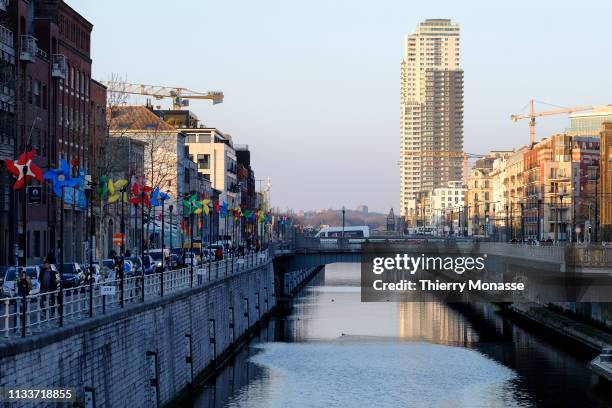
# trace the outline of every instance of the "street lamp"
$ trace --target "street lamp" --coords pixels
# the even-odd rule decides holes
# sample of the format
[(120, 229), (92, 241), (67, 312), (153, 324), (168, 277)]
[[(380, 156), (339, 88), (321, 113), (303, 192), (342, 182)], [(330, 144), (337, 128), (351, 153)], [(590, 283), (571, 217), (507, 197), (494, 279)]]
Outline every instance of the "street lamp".
[(561, 188), (559, 192), (560, 206), (560, 207), (557, 212), (558, 218), (560, 222), (563, 226), (559, 225), (560, 228), (559, 241), (563, 239), (563, 235), (565, 230), (565, 224), (563, 218), (563, 201), (564, 195), (565, 193), (563, 188)]
[(524, 202), (520, 202), (521, 218), (521, 222), (520, 226), (521, 230), (521, 242), (523, 242), (525, 241), (525, 237), (524, 218)]
[(343, 205), (342, 210), (342, 238), (344, 238), (345, 230), (345, 208)]
[(542, 196), (542, 192), (540, 191), (538, 192), (537, 207), (537, 231), (538, 241), (542, 241), (541, 232), (541, 215), (540, 211), (541, 211)]
[(172, 252), (173, 244), (173, 211), (174, 207), (171, 203), (169, 206), (170, 227), (170, 249)]

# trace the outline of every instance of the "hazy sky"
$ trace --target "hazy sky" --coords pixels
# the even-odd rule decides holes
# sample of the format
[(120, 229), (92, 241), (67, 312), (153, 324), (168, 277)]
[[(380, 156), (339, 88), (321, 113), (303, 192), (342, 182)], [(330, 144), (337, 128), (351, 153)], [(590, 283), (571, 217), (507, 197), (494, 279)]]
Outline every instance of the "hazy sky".
[[(612, 103), (612, 7), (608, 1), (514, 1), (505, 6), (492, 6), (493, 1), (308, 0), (236, 0), (230, 1), (186, 0), (165, 1), (153, 0), (68, 0), (69, 4), (93, 23), (92, 47), (94, 78), (107, 79), (115, 72), (132, 82), (186, 87), (195, 90), (223, 90), (226, 98), (221, 106), (192, 101), (191, 109), (207, 124), (233, 135), (235, 142), (249, 144), (257, 180), (271, 177), (273, 206), (310, 209), (368, 204), (372, 210), (385, 211), (399, 206), (399, 70), (405, 34), (411, 32), (419, 21), (428, 18), (451, 18), (461, 24), (461, 64), (465, 71), (465, 151), (480, 154), (493, 149), (510, 149), (528, 141), (528, 123), (511, 123), (510, 114), (522, 111), (530, 98), (561, 106)], [(562, 130), (568, 122), (566, 116), (541, 119), (537, 128), (540, 137)]]

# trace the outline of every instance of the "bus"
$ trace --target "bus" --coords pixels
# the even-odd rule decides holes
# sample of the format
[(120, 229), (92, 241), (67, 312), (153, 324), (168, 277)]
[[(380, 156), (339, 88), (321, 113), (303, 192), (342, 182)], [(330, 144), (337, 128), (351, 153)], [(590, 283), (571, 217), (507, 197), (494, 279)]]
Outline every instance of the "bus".
[(370, 235), (370, 231), (368, 226), (352, 226), (348, 227), (326, 227), (320, 230), (315, 236), (317, 238), (339, 238), (343, 236), (346, 238), (368, 238)]

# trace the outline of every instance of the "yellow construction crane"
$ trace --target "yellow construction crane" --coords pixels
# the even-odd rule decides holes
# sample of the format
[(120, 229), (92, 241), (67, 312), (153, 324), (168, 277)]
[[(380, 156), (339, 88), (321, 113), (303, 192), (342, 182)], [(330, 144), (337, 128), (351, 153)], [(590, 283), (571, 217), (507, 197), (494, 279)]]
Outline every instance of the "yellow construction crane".
[(530, 119), (529, 126), (529, 136), (530, 146), (535, 143), (536, 134), (535, 129), (536, 121), (536, 117), (548, 116), (562, 114), (570, 114), (575, 112), (591, 110), (593, 109), (593, 106), (582, 106), (570, 108), (562, 108), (548, 111), (540, 112), (535, 112), (534, 105), (534, 101), (532, 98), (530, 101), (530, 110), (528, 114), (517, 114), (511, 115), (511, 120), (515, 122), (524, 119)]
[(212, 100), (213, 104), (223, 103), (224, 93), (219, 91), (197, 92), (186, 88), (176, 87), (168, 87), (152, 85), (136, 84), (112, 81), (101, 81), (107, 88), (109, 92), (113, 92), (137, 95), (142, 95), (154, 97), (155, 99), (172, 98), (173, 102), (173, 109), (181, 109), (182, 107), (189, 106), (189, 99), (205, 99)]

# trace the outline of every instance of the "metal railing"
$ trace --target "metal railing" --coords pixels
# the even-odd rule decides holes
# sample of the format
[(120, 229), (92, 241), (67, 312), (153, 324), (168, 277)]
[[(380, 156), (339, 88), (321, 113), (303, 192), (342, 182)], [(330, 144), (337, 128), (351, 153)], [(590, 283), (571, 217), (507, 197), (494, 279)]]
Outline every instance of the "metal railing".
[[(32, 295), (0, 299), (0, 339), (9, 340), (13, 338), (39, 334), (63, 325), (102, 315), (130, 304), (137, 304), (160, 298), (162, 291), (162, 272), (133, 276), (127, 276), (122, 279), (101, 282), (90, 285), (86, 284), (81, 286)], [(237, 274), (267, 262), (269, 258), (268, 251), (249, 253), (241, 257), (232, 257), (223, 260), (207, 262), (201, 264), (163, 272), (163, 296), (167, 297), (193, 287), (205, 286), (225, 277)]]
[(310, 252), (327, 252), (342, 251), (351, 252), (360, 251), (363, 244), (386, 244), (390, 245), (405, 243), (410, 247), (419, 248), (423, 247), (442, 248), (447, 244), (451, 248), (459, 248), (463, 250), (473, 249), (487, 254), (532, 260), (536, 261), (558, 263), (573, 267), (600, 268), (612, 268), (612, 246), (605, 246), (593, 244), (589, 245), (579, 245), (568, 243), (544, 243), (540, 245), (535, 245), (519, 243), (510, 243), (490, 242), (462, 239), (458, 240), (399, 238), (328, 238), (298, 237), (294, 244), (271, 246), (272, 251), (276, 254), (280, 254), (284, 251), (296, 250)]

